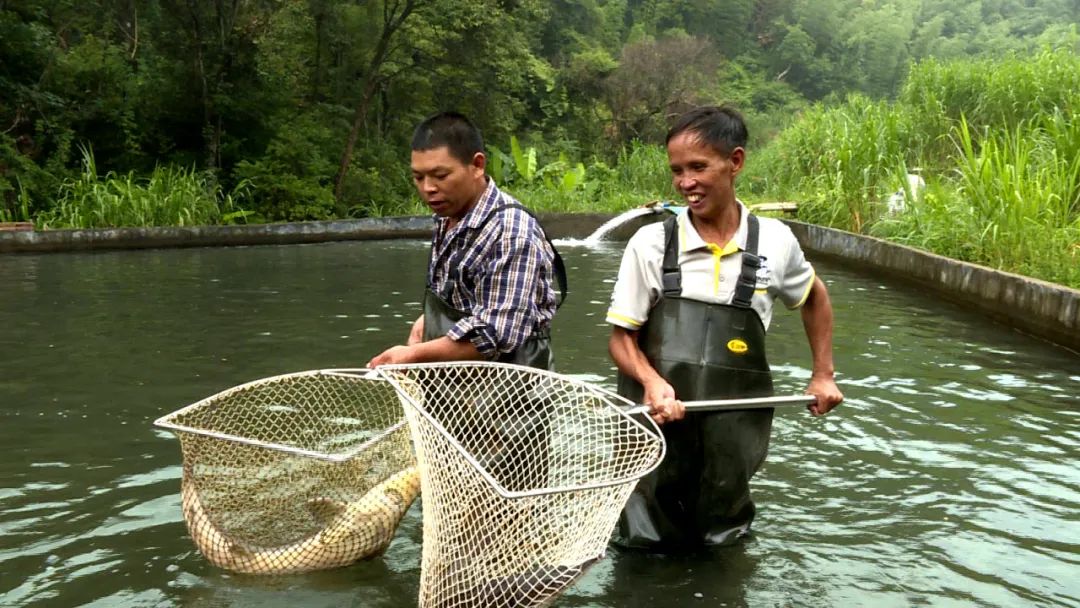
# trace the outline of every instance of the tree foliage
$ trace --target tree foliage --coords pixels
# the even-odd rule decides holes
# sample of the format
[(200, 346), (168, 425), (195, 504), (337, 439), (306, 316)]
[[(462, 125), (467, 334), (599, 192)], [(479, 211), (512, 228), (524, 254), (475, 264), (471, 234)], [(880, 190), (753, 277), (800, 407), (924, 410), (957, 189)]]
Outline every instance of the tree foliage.
[(62, 183), (87, 179), (79, 150), (92, 147), (101, 175), (150, 175), (159, 165), (179, 166), (213, 190), (249, 184), (252, 217), (272, 221), (402, 212), (413, 208), (406, 147), (412, 125), (434, 110), (454, 108), (473, 116), (491, 143), (506, 146), (511, 136), (576, 170), (579, 161), (604, 176), (635, 141), (658, 142), (671, 115), (691, 103), (735, 102), (747, 115), (755, 133), (770, 135), (808, 103), (859, 93), (874, 99), (893, 99), (900, 93), (909, 65), (1054, 47), (1077, 51), (1080, 3), (1075, 0), (689, 0), (105, 0), (0, 0), (0, 217), (34, 216), (56, 207)]

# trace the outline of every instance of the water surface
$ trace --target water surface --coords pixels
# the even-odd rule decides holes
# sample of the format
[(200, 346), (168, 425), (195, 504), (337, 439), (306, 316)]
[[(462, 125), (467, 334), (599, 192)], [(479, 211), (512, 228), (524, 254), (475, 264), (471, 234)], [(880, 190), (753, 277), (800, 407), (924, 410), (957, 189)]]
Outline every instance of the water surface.
[[(426, 244), (398, 240), (291, 246), (0, 257), (0, 442), (7, 456), (0, 463), (0, 606), (414, 606), (419, 575), (420, 510), (415, 504), (385, 557), (340, 570), (270, 579), (231, 575), (207, 565), (188, 539), (179, 510), (179, 442), (150, 424), (162, 414), (244, 381), (304, 369), (362, 366), (377, 351), (403, 339), (420, 306)], [(559, 606), (786, 606), (791, 605), (1080, 606), (1080, 357), (903, 285), (818, 262), (836, 307), (836, 363), (846, 404), (821, 420), (793, 408), (777, 414), (770, 457), (752, 485), (760, 508), (753, 537), (742, 546), (708, 555), (652, 557), (612, 552), (555, 603)], [(611, 244), (596, 249), (564, 248), (573, 294), (558, 316), (554, 339), (559, 370), (611, 386), (615, 375), (606, 354), (604, 314), (622, 246)], [(770, 359), (781, 391), (800, 392), (809, 376), (809, 357), (798, 314), (778, 311), (770, 333)]]

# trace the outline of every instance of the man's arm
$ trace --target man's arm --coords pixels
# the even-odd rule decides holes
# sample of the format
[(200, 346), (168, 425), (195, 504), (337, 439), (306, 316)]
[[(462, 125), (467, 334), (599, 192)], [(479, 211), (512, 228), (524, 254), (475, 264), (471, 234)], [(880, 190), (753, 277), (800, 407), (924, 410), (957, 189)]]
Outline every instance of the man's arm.
[[(504, 227), (501, 234), (497, 235), (478, 272), (474, 291), (475, 303), (470, 315), (458, 321), (448, 333), (448, 337), (459, 340), (468, 337), (480, 353), (491, 359), (516, 350), (530, 337), (537, 323), (538, 309), (548, 304), (554, 309), (554, 299), (547, 303), (536, 301), (542, 269), (546, 269), (543, 280), (552, 281), (552, 254), (545, 241), (535, 238), (532, 229), (536, 222), (523, 211), (512, 209), (504, 212)], [(547, 292), (553, 294), (549, 286)]]
[(644, 388), (644, 402), (651, 406), (650, 416), (659, 424), (669, 421), (678, 420), (684, 417), (685, 412), (682, 402), (677, 399), (673, 388), (655, 369), (648, 361), (638, 344), (637, 338), (638, 332), (629, 330), (619, 326), (614, 326), (609, 341), (609, 353), (620, 371), (640, 383)]
[(826, 287), (819, 277), (815, 277), (813, 285), (805, 303), (801, 308), (801, 314), (812, 355), (812, 376), (806, 392), (817, 397), (817, 402), (808, 408), (812, 414), (818, 416), (823, 415), (843, 401), (843, 395), (834, 381), (834, 370), (832, 346), (833, 320), (833, 311)]
[(369, 369), (380, 365), (481, 359), (486, 359), (468, 339), (456, 341), (444, 336), (433, 340), (405, 346), (394, 346), (371, 359), (367, 365)]

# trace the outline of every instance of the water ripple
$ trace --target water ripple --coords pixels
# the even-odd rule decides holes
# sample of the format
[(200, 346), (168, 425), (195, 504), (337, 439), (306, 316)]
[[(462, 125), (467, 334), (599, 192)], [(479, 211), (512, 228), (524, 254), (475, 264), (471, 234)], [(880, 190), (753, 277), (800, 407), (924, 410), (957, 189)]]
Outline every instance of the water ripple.
[[(180, 450), (173, 435), (149, 426), (161, 414), (248, 380), (297, 370), (361, 365), (373, 354), (403, 339), (420, 309), (425, 244), (404, 242), (6, 257), (0, 271), (5, 297), (0, 299), (0, 384), (0, 441), (7, 457), (0, 465), (0, 604), (55, 606), (415, 606), (421, 553), (421, 506), (413, 505), (386, 555), (342, 570), (270, 579), (229, 575), (208, 565), (188, 540), (179, 507)], [(836, 313), (836, 368), (846, 402), (825, 418), (811, 418), (801, 407), (777, 410), (769, 458), (752, 483), (759, 510), (749, 542), (707, 555), (648, 557), (614, 551), (563, 595), (556, 605), (595, 608), (633, 606), (1080, 606), (1080, 469), (1080, 359), (908, 288), (815, 262), (830, 288)], [(615, 374), (605, 348), (609, 329), (601, 320), (622, 250), (608, 245), (564, 251), (576, 290), (557, 318), (554, 339), (559, 370), (611, 388)], [(810, 363), (799, 315), (778, 312), (770, 333), (769, 355), (779, 393), (800, 393), (810, 378)]]

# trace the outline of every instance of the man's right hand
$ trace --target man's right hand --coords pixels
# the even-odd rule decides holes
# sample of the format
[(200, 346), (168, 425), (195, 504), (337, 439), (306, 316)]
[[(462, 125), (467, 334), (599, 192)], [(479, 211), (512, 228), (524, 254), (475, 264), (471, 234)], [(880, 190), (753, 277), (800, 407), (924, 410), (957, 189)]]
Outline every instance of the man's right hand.
[(413, 347), (399, 345), (390, 348), (377, 355), (369, 361), (366, 367), (371, 370), (381, 365), (394, 364), (404, 364), (417, 362), (416, 350)]
[(831, 374), (823, 374), (819, 375), (815, 374), (812, 377), (806, 391), (807, 394), (814, 395), (817, 402), (807, 407), (813, 416), (821, 416), (826, 414), (842, 402), (844, 398), (842, 393), (836, 384)]
[(644, 389), (644, 403), (650, 406), (650, 416), (659, 424), (682, 419), (686, 413), (683, 403), (676, 398), (674, 389), (669, 383), (661, 378), (658, 378), (645, 384)]

